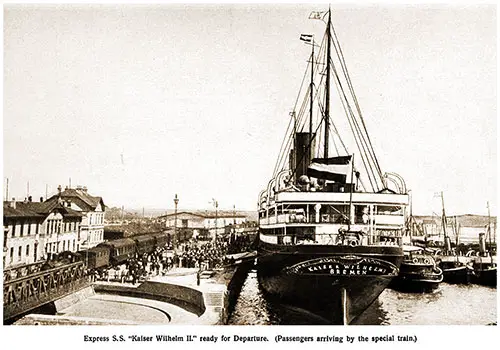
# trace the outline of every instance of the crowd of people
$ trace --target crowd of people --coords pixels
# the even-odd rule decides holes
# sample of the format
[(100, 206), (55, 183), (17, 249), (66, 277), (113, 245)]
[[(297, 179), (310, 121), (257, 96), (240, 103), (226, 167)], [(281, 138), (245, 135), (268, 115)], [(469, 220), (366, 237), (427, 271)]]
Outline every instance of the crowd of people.
[(91, 275), (94, 280), (126, 282), (136, 283), (144, 280), (152, 276), (165, 275), (170, 270), (175, 267), (190, 268), (197, 268), (200, 270), (210, 270), (222, 267), (232, 261), (227, 259), (227, 254), (235, 254), (250, 249), (253, 240), (250, 236), (244, 235), (237, 236), (232, 235), (227, 237), (218, 237), (214, 240), (206, 241), (200, 241), (192, 238), (189, 242), (184, 242), (174, 249), (168, 246), (157, 248), (151, 252), (133, 256), (120, 265), (111, 267), (105, 270), (99, 270), (93, 271)]
[(222, 238), (218, 238), (214, 240), (206, 242), (191, 241), (185, 245), (183, 251), (178, 257), (182, 260), (183, 267), (194, 268), (202, 268), (202, 264), (207, 269), (219, 268), (223, 265), (228, 248), (228, 242)]

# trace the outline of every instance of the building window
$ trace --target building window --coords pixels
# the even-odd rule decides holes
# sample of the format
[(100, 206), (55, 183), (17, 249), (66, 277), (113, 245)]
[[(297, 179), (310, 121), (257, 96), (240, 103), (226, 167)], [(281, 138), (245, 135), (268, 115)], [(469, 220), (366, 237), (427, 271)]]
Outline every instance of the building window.
[(30, 247), (28, 244), (26, 247), (26, 257), (29, 257)]
[(36, 223), (36, 234), (40, 233), (39, 232), (39, 228), (40, 224)]
[(31, 233), (31, 224), (32, 223), (28, 222), (27, 233), (28, 237)]
[(22, 258), (22, 248), (20, 245), (18, 248), (18, 260), (20, 261)]
[(10, 261), (13, 262), (13, 261), (14, 257), (13, 259), (14, 251), (14, 247), (11, 247), (10, 250)]
[(20, 227), (20, 237), (23, 237), (24, 226), (24, 222), (21, 222)]
[(16, 228), (16, 224), (14, 222), (12, 232), (12, 237), (15, 237)]

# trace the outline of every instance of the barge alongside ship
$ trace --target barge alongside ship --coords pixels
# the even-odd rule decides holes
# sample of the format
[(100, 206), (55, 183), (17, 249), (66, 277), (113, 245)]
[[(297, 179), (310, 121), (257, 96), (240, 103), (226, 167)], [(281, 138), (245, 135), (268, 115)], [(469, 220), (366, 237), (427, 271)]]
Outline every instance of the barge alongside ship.
[[(312, 46), (309, 69), (311, 79), (308, 90), (303, 92), (304, 104), (293, 111), (288, 133), (272, 178), (267, 187), (259, 196), (259, 238), (257, 268), (259, 284), (268, 295), (279, 298), (281, 302), (312, 312), (331, 324), (349, 324), (371, 304), (397, 275), (403, 258), (402, 239), (405, 227), (409, 197), (404, 180), (395, 173), (382, 173), (366, 129), (331, 20), (331, 13), (313, 13), (310, 18), (319, 19), (328, 24), (322, 45), (317, 46), (312, 35), (304, 34), (299, 38)], [(338, 124), (330, 116), (330, 85), (331, 75), (336, 83), (358, 150), (355, 158), (362, 166), (355, 165), (354, 153), (350, 153), (338, 133)], [(330, 143), (341, 149), (334, 155), (329, 153)], [(337, 53), (337, 69), (331, 57), (332, 47)], [(316, 102), (319, 106), (315, 124), (314, 120)], [(321, 142), (324, 150), (315, 149)], [(319, 53), (315, 57), (314, 50), (318, 47)], [(309, 105), (309, 113), (303, 107)]]

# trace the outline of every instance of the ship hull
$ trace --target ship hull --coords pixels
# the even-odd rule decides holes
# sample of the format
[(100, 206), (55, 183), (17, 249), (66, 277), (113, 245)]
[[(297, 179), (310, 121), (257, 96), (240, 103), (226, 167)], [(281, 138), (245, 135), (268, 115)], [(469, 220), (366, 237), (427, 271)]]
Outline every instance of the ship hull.
[(473, 275), (472, 278), (473, 283), (474, 283), (486, 286), (495, 287), (496, 289), (497, 283), (497, 270), (496, 265), (495, 267), (479, 269), (479, 268), (474, 269)]
[(369, 246), (333, 246), (329, 245), (303, 246), (282, 246), (260, 242), (257, 267), (259, 283), (265, 293), (283, 303), (297, 307), (321, 317), (326, 323), (335, 324), (349, 324), (373, 303), (396, 275), (403, 256), (402, 249), (396, 246), (391, 247)]
[(439, 268), (435, 267), (432, 272), (426, 271), (427, 269), (420, 266), (402, 262), (399, 275), (392, 280), (390, 286), (391, 288), (402, 292), (421, 293), (431, 292), (437, 288), (443, 280), (443, 271)]
[(444, 282), (452, 284), (469, 284), (471, 280), (472, 268), (466, 266), (450, 267), (446, 267), (442, 266)]

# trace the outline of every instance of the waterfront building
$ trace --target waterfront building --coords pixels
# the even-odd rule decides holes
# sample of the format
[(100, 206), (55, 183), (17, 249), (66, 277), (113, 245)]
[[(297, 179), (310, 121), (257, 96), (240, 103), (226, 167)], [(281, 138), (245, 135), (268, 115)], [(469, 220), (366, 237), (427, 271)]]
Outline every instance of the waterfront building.
[(70, 251), (74, 252), (78, 250), (77, 243), (82, 215), (68, 207), (65, 207), (62, 201), (50, 202), (32, 202), (30, 198), (23, 202), (12, 201), (4, 202), (3, 207), (4, 237), (4, 268), (34, 263), (43, 260), (63, 251)]
[(158, 219), (165, 223), (165, 227), (176, 227), (180, 229), (192, 229), (194, 237), (206, 231), (213, 233), (221, 234), (225, 232), (225, 228), (230, 225), (240, 225), (247, 222), (247, 215), (234, 211), (206, 211), (181, 211), (176, 214), (172, 213), (161, 216)]
[(104, 230), (105, 206), (102, 197), (91, 196), (88, 192), (87, 187), (78, 186), (76, 189), (67, 187), (63, 192), (61, 186), (59, 186), (57, 194), (47, 199), (46, 202), (53, 202), (60, 201), (64, 202), (66, 207), (68, 207), (82, 215), (81, 225), (79, 235), (77, 242), (77, 250), (87, 249), (95, 246), (104, 241)]

